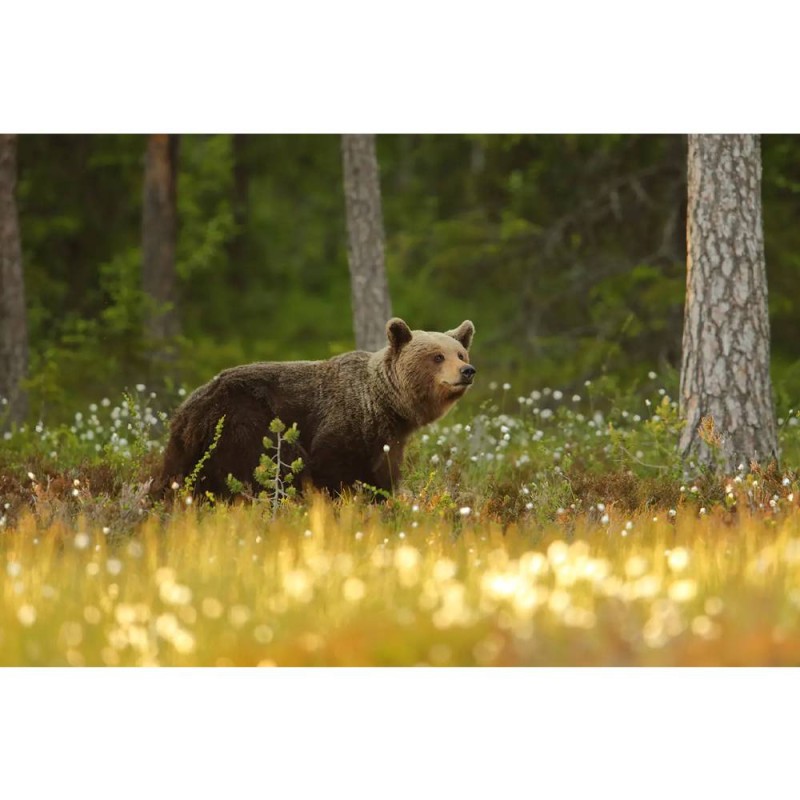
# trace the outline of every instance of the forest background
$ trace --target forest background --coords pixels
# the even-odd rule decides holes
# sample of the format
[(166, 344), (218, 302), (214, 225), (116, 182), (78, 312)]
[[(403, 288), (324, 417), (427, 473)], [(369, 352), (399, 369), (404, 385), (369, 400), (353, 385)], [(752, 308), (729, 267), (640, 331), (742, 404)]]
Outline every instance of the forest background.
[[(351, 4), (320, 4), (312, 18), (307, 5), (227, 5), (224, 13), (192, 14), (190, 25), (184, 6), (158, 7), (158, 26), (140, 5), (88, 13), (81, 3), (51, 7), (44, 25), (41, 4), (15, 5), (0, 58), (9, 77), (5, 107), (27, 109), (5, 127), (26, 130), (275, 129), (342, 130), (798, 130), (793, 92), (794, 30), (784, 9), (762, 4), (755, 14), (723, 14), (711, 4), (644, 8), (637, 4), (501, 5), (490, 9), (406, 6), (400, 15), (390, 5), (355, 14)], [(258, 693), (239, 671), (224, 684), (209, 680), (225, 671), (204, 671), (203, 704), (185, 671), (3, 670), (12, 683), (7, 741), (17, 766), (5, 783), (41, 786), (74, 773), (91, 795), (82, 752), (68, 743), (95, 742), (91, 786), (118, 785), (121, 744), (145, 741), (160, 780), (202, 795), (263, 782), (263, 751), (281, 753), (271, 764), (270, 786), (330, 785), (332, 775), (366, 797), (378, 781), (399, 797), (418, 784), (431, 753), (463, 755), (482, 729), (481, 759), (465, 771), (429, 769), (425, 780), (433, 790), (463, 784), (468, 796), (479, 787), (496, 793), (531, 778), (529, 751), (545, 752), (535, 776), (538, 785), (587, 790), (612, 781), (626, 797), (657, 780), (663, 792), (685, 789), (686, 780), (737, 796), (789, 785), (793, 673), (781, 670), (700, 670), (571, 670), (359, 671), (356, 690), (343, 671), (318, 670), (303, 681), (305, 715), (298, 715), (296, 676), (291, 671), (262, 670)], [(49, 219), (35, 221), (30, 193), (21, 203), (29, 311), (34, 317), (32, 373), (42, 375), (34, 410), (72, 412), (79, 396), (94, 400), (101, 384), (121, 390), (112, 373), (138, 372), (138, 364), (94, 360), (140, 334), (114, 313), (81, 332), (75, 306), (39, 305), (44, 283), (60, 284), (96, 310), (117, 290), (110, 307), (124, 308), (141, 284), (133, 277), (145, 137), (127, 137), (128, 156), (116, 152), (119, 136), (81, 137), (87, 149), (105, 140), (109, 170), (77, 161), (63, 137), (23, 136), (19, 144), (23, 186), (36, 191), (69, 204), (79, 227), (94, 224), (110, 239), (109, 205), (82, 180), (99, 170), (123, 217), (128, 276), (99, 279), (96, 269), (125, 254), (98, 242), (92, 282), (84, 285), (67, 265), (39, 258), (63, 245), (63, 235), (47, 230)], [(793, 247), (797, 172), (794, 137), (763, 136), (764, 214), (777, 390), (792, 377)], [(244, 324), (213, 292), (225, 279), (208, 272), (182, 283), (184, 355), (180, 366), (204, 378), (228, 359), (219, 337), (189, 320), (186, 291), (198, 293)], [(475, 358), (481, 358), (481, 378), (502, 368), (505, 351), (525, 370), (545, 370), (545, 359), (522, 361), (515, 342), (490, 329), (488, 274), (467, 275), (461, 263), (457, 289), (479, 308)], [(399, 293), (413, 290), (412, 280), (399, 276), (387, 149), (394, 137), (379, 136), (390, 275), (396, 313), (406, 314)], [(261, 347), (288, 348), (293, 324), (261, 264), (256, 265), (275, 312), (252, 319)], [(338, 147), (331, 135), (326, 170), (338, 176), (326, 189), (341, 222), (337, 232), (337, 281), (347, 282)], [(580, 754), (582, 768), (575, 771), (575, 749), (563, 746), (580, 718), (599, 722), (605, 734)], [(564, 200), (539, 193), (546, 209), (584, 207), (582, 189), (563, 179)], [(317, 178), (276, 160), (266, 184), (283, 171), (284, 185)], [(177, 758), (209, 752), (198, 776), (174, 768)], [(181, 241), (186, 241), (186, 142), (180, 167)], [(97, 737), (112, 707), (125, 724), (111, 737)], [(620, 246), (633, 246), (631, 224), (610, 218)], [(501, 272), (496, 279), (509, 306), (522, 290)], [(36, 149), (58, 139), (61, 155), (36, 165)], [(637, 380), (640, 365), (619, 357), (606, 363)], [(320, 331), (329, 310), (313, 316), (308, 296), (296, 305)], [(397, 773), (397, 752), (412, 752), (420, 767)], [(152, 770), (126, 775), (130, 787), (152, 783)], [(676, 153), (671, 159), (674, 180), (684, 181), (686, 162)], [(70, 398), (44, 390), (59, 386), (59, 369), (69, 381)], [(730, 753), (741, 754), (733, 770), (708, 770), (710, 760), (731, 764)], [(459, 321), (466, 301), (451, 293), (436, 303), (453, 302)], [(71, 186), (55, 180), (56, 168), (82, 178)], [(351, 342), (350, 321), (344, 311), (334, 323)], [(616, 139), (674, 140), (685, 152), (685, 137), (620, 137)], [(153, 703), (170, 724), (153, 728)], [(272, 218), (300, 216), (273, 203)], [(514, 137), (542, 145), (562, 137)], [(91, 218), (77, 212), (84, 197), (91, 200)], [(679, 256), (679, 284), (685, 284), (685, 249)], [(286, 747), (287, 731), (303, 741), (301, 748)], [(575, 280), (586, 307), (590, 284)], [(303, 280), (310, 266), (291, 253), (303, 269), (291, 279)], [(419, 727), (420, 710), (438, 724)], [(625, 741), (624, 775), (620, 772), (619, 742)], [(341, 772), (361, 752), (358, 771)], [(678, 345), (680, 323), (672, 320), (672, 342)], [(47, 750), (51, 769), (41, 770), (41, 750)], [(667, 205), (686, 202), (677, 187)], [(31, 713), (31, 698), (51, 714)], [(320, 342), (299, 345), (318, 356)], [(702, 709), (703, 724), (694, 724), (692, 709)], [(679, 738), (678, 758), (664, 760)], [(531, 263), (542, 255), (530, 247), (525, 255)], [(308, 771), (310, 753), (322, 768)], [(306, 232), (293, 234), (309, 250)], [(566, 156), (558, 169), (575, 169)], [(49, 377), (33, 371), (48, 363)], [(237, 312), (249, 298), (237, 294)], [(142, 43), (156, 57), (142, 58)], [(482, 349), (484, 334), (496, 345)], [(19, 691), (23, 678), (37, 683)], [(322, 198), (301, 195), (307, 205)]]
[[(222, 135), (180, 136), (177, 185), (178, 334), (170, 369), (154, 358), (144, 322), (151, 308), (142, 287), (142, 209), (146, 135), (22, 135), (18, 145), (18, 199), (30, 338), (29, 409), (34, 418), (66, 419), (78, 405), (140, 382), (198, 385), (224, 367), (255, 360), (323, 358), (354, 348), (340, 136), (333, 135)], [(386, 244), (386, 265), (394, 313), (421, 329), (442, 329), (471, 317), (479, 330), (474, 355), (484, 387), (492, 380), (522, 380), (521, 389), (552, 384), (568, 390), (604, 373), (628, 389), (656, 369), (667, 384), (677, 385), (686, 279), (686, 137), (678, 135), (403, 135), (377, 136)], [(779, 407), (800, 393), (796, 280), (800, 255), (800, 138), (787, 135), (762, 136), (764, 220), (774, 383)]]

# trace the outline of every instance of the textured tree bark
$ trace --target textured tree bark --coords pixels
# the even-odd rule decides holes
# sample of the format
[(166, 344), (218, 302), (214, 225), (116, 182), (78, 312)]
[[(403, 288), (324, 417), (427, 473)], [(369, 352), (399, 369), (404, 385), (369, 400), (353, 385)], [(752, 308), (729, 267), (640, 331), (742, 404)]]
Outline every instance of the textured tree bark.
[(177, 309), (176, 251), (177, 231), (177, 216), (176, 193), (179, 135), (155, 134), (149, 136), (147, 142), (144, 183), (142, 230), (142, 288), (156, 303), (156, 310), (147, 317), (145, 329), (148, 336), (155, 343), (165, 343), (179, 333), (179, 321)]
[(694, 456), (700, 463), (730, 472), (741, 463), (762, 462), (778, 457), (777, 438), (770, 374), (770, 342), (761, 201), (761, 155), (758, 135), (690, 135), (688, 143), (687, 286), (684, 323), (680, 402), (686, 425), (679, 445), (683, 456)]
[(343, 164), (348, 236), (348, 255), (351, 280), (352, 311), (357, 349), (371, 351), (379, 350), (386, 345), (385, 324), (392, 315), (384, 258), (384, 237), (379, 174), (374, 135), (342, 135)]
[(17, 135), (0, 134), (0, 397), (5, 398), (7, 405), (0, 407), (0, 421), (20, 423), (27, 413), (27, 396), (22, 386), (28, 367), (28, 341), (25, 294), (19, 223), (16, 200), (17, 164)]

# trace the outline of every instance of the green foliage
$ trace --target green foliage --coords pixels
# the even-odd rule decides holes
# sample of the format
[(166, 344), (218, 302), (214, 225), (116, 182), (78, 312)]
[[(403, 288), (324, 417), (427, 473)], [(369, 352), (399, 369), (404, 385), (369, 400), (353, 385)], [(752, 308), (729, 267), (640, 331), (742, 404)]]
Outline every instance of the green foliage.
[[(647, 135), (537, 136), (515, 135), (388, 135), (378, 137), (388, 273), (394, 310), (418, 327), (440, 329), (471, 317), (479, 330), (473, 352), (482, 383), (497, 378), (579, 389), (585, 379), (607, 373), (629, 387), (645, 369), (674, 370), (679, 366), (685, 267), (685, 138)], [(339, 137), (223, 134), (181, 136), (178, 185), (179, 227), (177, 257), (182, 335), (175, 343), (174, 378), (193, 387), (228, 365), (256, 360), (324, 358), (353, 348)], [(145, 136), (71, 136), (27, 135), (20, 138), (19, 202), (31, 342), (30, 392), (32, 417), (65, 422), (73, 408), (141, 381), (162, 388), (166, 379), (141, 331), (149, 306), (140, 286), (142, 177)], [(775, 380), (786, 388), (785, 406), (798, 405), (795, 282), (800, 259), (798, 136), (766, 136), (762, 139), (764, 216)]]
[(295, 422), (289, 429), (278, 417), (270, 422), (269, 429), (275, 436), (275, 441), (266, 435), (263, 439), (264, 452), (260, 457), (259, 464), (254, 473), (254, 480), (265, 489), (259, 495), (259, 499), (266, 501), (271, 507), (274, 520), (281, 503), (296, 497), (295, 477), (300, 474), (304, 466), (302, 458), (297, 458), (289, 462), (285, 461), (281, 452), (284, 444), (289, 445), (296, 444), (299, 439), (299, 431)]
[[(776, 498), (800, 499), (796, 476), (800, 465), (800, 414), (797, 409), (779, 410), (779, 444), (782, 455), (781, 471), (767, 467), (750, 480), (745, 471), (719, 478), (678, 458), (677, 443), (682, 424), (672, 395), (674, 375), (643, 377), (636, 392), (624, 392), (618, 380), (604, 376), (584, 387), (579, 396), (545, 386), (530, 390), (495, 386), (477, 411), (461, 405), (444, 420), (429, 426), (411, 439), (406, 453), (402, 483), (391, 493), (363, 485), (364, 498), (386, 501), (371, 512), (402, 530), (412, 528), (422, 512), (459, 527), (463, 512), (507, 525), (530, 521), (544, 524), (586, 513), (602, 516), (601, 506), (625, 514), (653, 508), (676, 509), (689, 502), (696, 511), (730, 505), (728, 485), (753, 490), (746, 498), (733, 494), (739, 509), (749, 505), (756, 511)], [(81, 489), (81, 511), (100, 519), (114, 512), (118, 498), (125, 508), (117, 515), (129, 521), (138, 517), (139, 489), (155, 473), (166, 438), (165, 415), (152, 407), (157, 399), (142, 385), (115, 406), (105, 399), (73, 414), (70, 424), (24, 426), (5, 435), (0, 460), (0, 505), (11, 504), (11, 515), (30, 504), (30, 472), (42, 488), (62, 486), (48, 502), (67, 502), (65, 514), (73, 513), (73, 479), (92, 489), (88, 494)], [(228, 489), (266, 507), (274, 518), (282, 507), (302, 515), (304, 506), (289, 502), (305, 464), (297, 451), (299, 430), (276, 419), (271, 422), (254, 480), (261, 492), (253, 498), (244, 484), (229, 476)], [(218, 420), (211, 445), (184, 484), (183, 496), (195, 490), (201, 470), (220, 440), (225, 419)]]
[(117, 484), (148, 479), (165, 442), (167, 414), (159, 406), (173, 407), (177, 399), (170, 394), (159, 396), (141, 384), (124, 393), (120, 401), (114, 404), (107, 396), (68, 415), (65, 421), (48, 425), (42, 420), (3, 433), (3, 457), (0, 467), (10, 474), (25, 474), (34, 465), (34, 472), (58, 474), (66, 471), (103, 469), (113, 472)]
[(391, 492), (387, 490), (379, 488), (371, 484), (360, 482), (358, 485), (358, 489), (364, 492), (364, 493), (370, 501), (377, 501), (375, 500), (385, 501), (391, 498)]
[(225, 418), (223, 414), (218, 420), (215, 426), (214, 435), (208, 448), (194, 467), (191, 474), (185, 478), (182, 490), (184, 496), (188, 496), (192, 494), (197, 481), (204, 466), (217, 446), (222, 434)]
[(226, 478), (226, 484), (228, 489), (231, 493), (234, 496), (243, 494), (245, 490), (244, 484), (229, 473)]
[(212, 136), (182, 136), (180, 142), (178, 189), (178, 211), (181, 222), (178, 245), (177, 264), (178, 274), (184, 282), (213, 280), (214, 275), (225, 274), (227, 267), (227, 247), (235, 232), (230, 195), (233, 178), (233, 156), (230, 135)]

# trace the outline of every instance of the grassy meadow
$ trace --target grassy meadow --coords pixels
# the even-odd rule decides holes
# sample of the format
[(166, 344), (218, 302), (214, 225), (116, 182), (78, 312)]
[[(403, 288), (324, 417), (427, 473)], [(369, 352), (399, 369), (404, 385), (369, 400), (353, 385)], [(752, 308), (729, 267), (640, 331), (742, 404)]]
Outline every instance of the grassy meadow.
[(651, 372), (635, 393), (621, 394), (611, 381), (587, 382), (581, 395), (548, 389), (520, 392), (501, 384), (416, 436), (409, 450), (403, 486), (386, 503), (371, 503), (368, 489), (334, 501), (319, 495), (282, 500), (276, 514), (270, 496), (236, 504), (192, 503), (180, 491), (173, 503), (150, 505), (146, 481), (156, 467), (165, 436), (165, 409), (180, 399), (161, 397), (141, 386), (117, 404), (105, 398), (77, 413), (69, 424), (48, 427), (42, 423), (6, 436), (0, 460), (0, 563), (3, 573), (0, 613), (0, 665), (94, 666), (473, 665), (797, 665), (800, 661), (800, 490), (795, 470), (800, 444), (796, 412), (786, 409), (780, 420), (783, 464), (763, 470), (742, 464), (735, 474), (721, 478), (679, 461), (674, 450), (681, 422), (667, 387)]

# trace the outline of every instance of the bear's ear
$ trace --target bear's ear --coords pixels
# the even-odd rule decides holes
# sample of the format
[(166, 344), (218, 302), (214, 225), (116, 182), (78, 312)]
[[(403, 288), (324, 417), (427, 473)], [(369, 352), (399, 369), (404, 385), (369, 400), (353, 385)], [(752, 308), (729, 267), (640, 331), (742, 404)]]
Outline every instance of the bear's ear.
[(412, 333), (406, 322), (396, 317), (389, 320), (386, 326), (387, 337), (391, 347), (399, 351), (406, 343), (410, 341), (412, 337)]
[(460, 342), (465, 349), (469, 350), (475, 332), (475, 328), (473, 324), (470, 320), (465, 320), (458, 328), (446, 332), (446, 335), (450, 336)]

